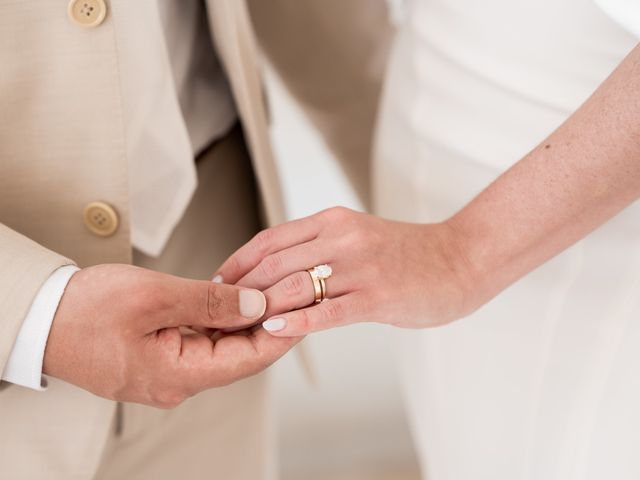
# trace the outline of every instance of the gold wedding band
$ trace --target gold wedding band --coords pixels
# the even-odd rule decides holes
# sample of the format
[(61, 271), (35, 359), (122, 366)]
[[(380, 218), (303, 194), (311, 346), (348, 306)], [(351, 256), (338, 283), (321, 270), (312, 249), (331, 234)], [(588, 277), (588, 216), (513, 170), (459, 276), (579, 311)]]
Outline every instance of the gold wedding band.
[(321, 285), (319, 279), (313, 276), (312, 271), (312, 269), (308, 269), (310, 270), (307, 270), (311, 275), (312, 280), (314, 288), (314, 302), (312, 303), (316, 304), (320, 303), (323, 299), (323, 294)]
[(318, 304), (325, 300), (326, 296), (326, 281), (332, 274), (332, 270), (330, 266), (325, 264), (326, 265), (321, 265), (308, 269), (307, 271), (310, 275), (314, 288), (314, 304)]

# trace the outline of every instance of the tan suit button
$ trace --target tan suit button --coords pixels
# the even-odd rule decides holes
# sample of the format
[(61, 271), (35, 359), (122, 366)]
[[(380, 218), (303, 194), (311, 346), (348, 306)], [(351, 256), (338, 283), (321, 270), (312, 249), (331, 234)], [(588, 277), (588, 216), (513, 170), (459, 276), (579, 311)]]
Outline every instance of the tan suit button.
[(77, 25), (88, 28), (98, 27), (105, 19), (107, 11), (107, 7), (104, 0), (70, 0), (68, 7), (68, 14), (71, 20)]
[(109, 205), (103, 202), (92, 202), (85, 207), (84, 212), (84, 223), (91, 232), (98, 236), (107, 237), (113, 235), (117, 230), (119, 223), (118, 215), (114, 209)]

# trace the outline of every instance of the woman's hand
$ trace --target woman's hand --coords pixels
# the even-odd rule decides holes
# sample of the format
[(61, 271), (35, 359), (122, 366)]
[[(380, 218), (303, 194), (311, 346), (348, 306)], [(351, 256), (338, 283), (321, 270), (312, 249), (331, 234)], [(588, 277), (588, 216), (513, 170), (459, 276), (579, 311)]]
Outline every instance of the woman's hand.
[[(264, 231), (237, 252), (220, 268), (219, 275), (227, 282), (266, 290), (269, 319), (262, 325), (277, 336), (302, 335), (310, 332), (355, 322), (376, 321), (406, 327), (424, 327), (442, 324), (470, 313), (518, 279), (588, 234), (640, 197), (640, 46), (637, 46), (583, 106), (536, 148), (501, 176), (471, 202), (447, 221), (439, 224), (421, 225), (392, 222), (338, 208)], [(311, 277), (305, 270), (326, 263), (333, 268), (333, 276), (326, 281), (329, 301), (307, 309), (314, 299)], [(276, 313), (300, 309), (283, 315)]]
[[(475, 307), (470, 294), (474, 276), (456, 239), (456, 230), (448, 223), (425, 225), (394, 222), (342, 208), (334, 208), (303, 219), (291, 222), (263, 231), (229, 258), (218, 272), (218, 281), (263, 290), (267, 300), (265, 329), (278, 336), (300, 336), (312, 332), (353, 323), (371, 321), (413, 328), (437, 326), (451, 321), (471, 312)], [(314, 286), (307, 269), (327, 263), (334, 273), (326, 281), (326, 301), (314, 307)]]

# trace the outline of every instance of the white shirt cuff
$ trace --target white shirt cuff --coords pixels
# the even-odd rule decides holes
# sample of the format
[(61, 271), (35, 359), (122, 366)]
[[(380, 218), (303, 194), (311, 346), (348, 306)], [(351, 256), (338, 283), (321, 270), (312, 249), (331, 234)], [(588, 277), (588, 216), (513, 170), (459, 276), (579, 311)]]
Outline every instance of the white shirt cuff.
[(2, 380), (36, 390), (41, 391), (46, 388), (46, 379), (42, 376), (43, 361), (47, 341), (53, 320), (60, 301), (67, 285), (73, 274), (79, 270), (76, 266), (68, 265), (56, 269), (39, 290), (21, 327), (2, 376)]

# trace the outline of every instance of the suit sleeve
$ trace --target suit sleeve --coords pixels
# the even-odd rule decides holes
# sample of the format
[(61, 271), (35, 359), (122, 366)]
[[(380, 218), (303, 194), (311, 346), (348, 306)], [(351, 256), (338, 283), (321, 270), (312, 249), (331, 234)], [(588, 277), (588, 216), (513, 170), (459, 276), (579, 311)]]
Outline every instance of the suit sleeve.
[(47, 279), (61, 266), (74, 264), (72, 261), (47, 249), (24, 236), (0, 224), (0, 372), (4, 372), (5, 367), (23, 322), (38, 292)]
[(249, 8), (261, 49), (288, 89), (323, 136), (327, 144), (335, 155), (354, 186), (359, 197), (367, 208), (370, 204), (370, 175), (372, 140), (382, 82), (392, 33), (385, 0), (249, 0)]

